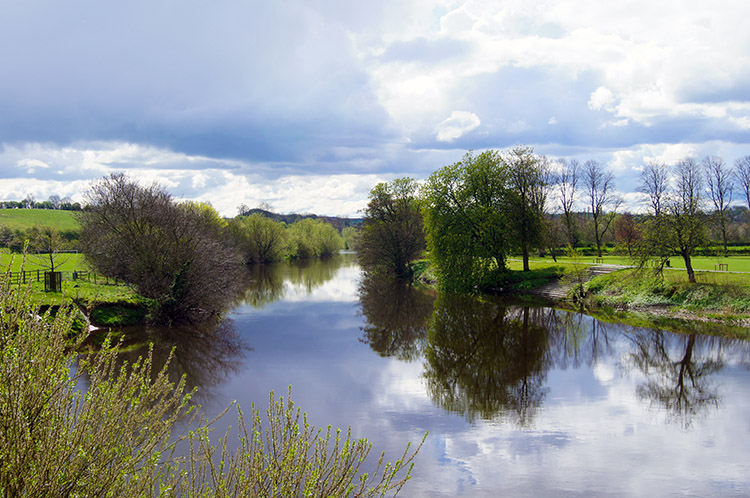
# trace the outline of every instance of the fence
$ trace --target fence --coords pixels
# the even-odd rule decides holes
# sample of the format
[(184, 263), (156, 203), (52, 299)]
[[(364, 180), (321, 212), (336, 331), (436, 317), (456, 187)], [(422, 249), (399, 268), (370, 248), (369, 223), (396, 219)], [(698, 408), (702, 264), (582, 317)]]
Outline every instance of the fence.
[[(94, 284), (115, 285), (119, 285), (118, 279), (103, 276), (87, 271), (66, 271), (59, 272), (63, 281), (81, 281), (93, 282)], [(11, 283), (19, 285), (34, 282), (45, 282), (45, 276), (46, 270), (29, 270), (31, 271), (13, 272), (7, 272), (0, 275), (1, 279), (3, 275), (7, 275)]]

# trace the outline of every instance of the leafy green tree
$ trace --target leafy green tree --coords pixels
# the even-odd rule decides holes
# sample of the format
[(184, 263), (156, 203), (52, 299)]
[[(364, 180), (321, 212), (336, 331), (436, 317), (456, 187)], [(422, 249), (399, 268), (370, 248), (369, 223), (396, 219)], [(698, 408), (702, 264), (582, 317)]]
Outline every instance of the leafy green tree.
[(286, 230), (283, 224), (273, 220), (259, 213), (254, 213), (246, 217), (239, 217), (232, 220), (229, 224), (229, 230), (232, 234), (247, 264), (268, 263), (282, 260), (286, 238)]
[(338, 253), (343, 247), (343, 241), (338, 231), (329, 224), (322, 220), (310, 218), (305, 218), (291, 224), (288, 229), (287, 248), (287, 254), (290, 259), (298, 259), (323, 258), (330, 257)]
[(496, 151), (486, 151), (476, 156), (469, 151), (460, 162), (442, 168), (431, 175), (424, 188), (424, 215), (428, 248), (434, 263), (439, 286), (444, 290), (469, 291), (478, 286), (492, 286), (498, 283), (500, 274), (505, 268), (505, 261), (512, 245), (511, 235), (508, 230), (508, 214), (505, 208), (507, 197), (507, 168)]
[(546, 159), (535, 155), (530, 147), (517, 146), (504, 154), (503, 159), (507, 173), (507, 195), (506, 208), (508, 212), (508, 220), (514, 234), (514, 244), (521, 252), (524, 271), (529, 271), (529, 254), (532, 249), (539, 246), (543, 243), (544, 226), (544, 210), (546, 198), (546, 192), (549, 182), (549, 169)]
[(413, 273), (410, 264), (421, 256), (426, 246), (422, 216), (416, 194), (417, 190), (417, 183), (409, 178), (400, 178), (387, 183), (380, 183), (371, 190), (360, 236), (358, 254), (360, 263), (366, 268), (375, 269), (383, 269), (399, 278), (410, 279)]

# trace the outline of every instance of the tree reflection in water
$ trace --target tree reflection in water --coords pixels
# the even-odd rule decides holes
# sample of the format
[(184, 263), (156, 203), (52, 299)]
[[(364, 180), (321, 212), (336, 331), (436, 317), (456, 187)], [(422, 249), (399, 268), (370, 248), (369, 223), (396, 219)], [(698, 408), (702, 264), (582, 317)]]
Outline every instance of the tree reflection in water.
[(646, 378), (645, 382), (638, 386), (637, 393), (640, 398), (663, 408), (671, 421), (677, 422), (686, 427), (691, 425), (693, 417), (702, 415), (712, 408), (717, 408), (720, 402), (717, 386), (712, 382), (711, 375), (724, 368), (723, 340), (708, 336), (700, 336), (693, 333), (689, 335), (677, 335), (659, 330), (633, 328), (625, 334), (634, 346), (627, 358), (628, 366), (637, 368)]
[(369, 345), (375, 352), (384, 357), (395, 357), (401, 360), (410, 361), (421, 358), (427, 333), (428, 322), (433, 310), (434, 294), (418, 290), (398, 279), (378, 277), (365, 273), (360, 283), (358, 291), (361, 307), (361, 314), (367, 321), (361, 329), (363, 333), (361, 341)]
[(445, 409), (460, 413), (472, 423), (476, 418), (491, 419), (502, 416), (522, 426), (530, 424), (548, 389), (543, 386), (549, 365), (547, 357), (549, 345), (549, 335), (544, 323), (548, 318), (545, 308), (509, 307), (498, 300), (479, 299), (468, 296), (440, 295), (436, 301), (426, 349), (425, 377), (428, 391), (434, 402)]
[(256, 264), (248, 267), (248, 284), (241, 301), (255, 308), (261, 308), (283, 297), (284, 287), (284, 273), (282, 264)]
[[(142, 346), (124, 348), (118, 357), (121, 362), (134, 363), (140, 357), (148, 356), (149, 347), (153, 347), (154, 369), (154, 376), (172, 354), (168, 370), (170, 381), (177, 382), (185, 375), (187, 391), (198, 388), (197, 393), (191, 401), (200, 403), (212, 398), (212, 388), (221, 384), (228, 378), (241, 370), (245, 356), (251, 349), (238, 335), (231, 319), (218, 319), (176, 327), (159, 327), (129, 328), (124, 331), (131, 342)], [(88, 383), (86, 378), (85, 382), (86, 388)]]

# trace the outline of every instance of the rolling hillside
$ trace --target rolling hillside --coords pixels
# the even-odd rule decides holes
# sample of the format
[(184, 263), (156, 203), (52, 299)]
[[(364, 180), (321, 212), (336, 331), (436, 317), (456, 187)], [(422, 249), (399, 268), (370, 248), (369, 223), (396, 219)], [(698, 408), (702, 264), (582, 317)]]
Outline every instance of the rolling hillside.
[(77, 231), (80, 227), (73, 211), (41, 209), (0, 209), (0, 227), (7, 227), (13, 230), (17, 229), (26, 230), (36, 225), (48, 226), (52, 226), (61, 231)]

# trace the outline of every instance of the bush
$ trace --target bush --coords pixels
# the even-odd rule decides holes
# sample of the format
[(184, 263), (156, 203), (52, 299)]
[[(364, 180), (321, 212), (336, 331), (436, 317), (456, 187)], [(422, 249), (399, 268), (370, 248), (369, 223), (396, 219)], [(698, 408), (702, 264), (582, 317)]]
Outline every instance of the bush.
[(352, 496), (384, 496), (391, 491), (395, 497), (410, 474), (414, 453), (407, 447), (401, 459), (391, 465), (380, 458), (377, 471), (371, 475), (358, 473), (371, 448), (366, 439), (353, 440), (349, 432), (342, 441), (340, 431), (321, 431), (311, 426), (289, 398), (276, 401), (272, 392), (267, 425), (263, 426), (259, 411), (253, 406), (249, 431), (239, 410), (239, 448), (233, 455), (228, 449), (229, 433), (219, 442), (220, 452), (210, 442), (208, 424), (203, 423), (184, 438), (190, 454), (178, 457), (174, 450), (179, 439), (172, 436), (176, 424), (197, 411), (189, 403), (192, 394), (185, 392), (185, 379), (174, 385), (168, 378), (167, 365), (156, 370), (151, 354), (130, 364), (121, 362), (116, 348), (105, 341), (102, 349), (79, 359), (79, 354), (65, 342), (74, 319), (74, 310), (62, 308), (55, 315), (38, 313), (30, 304), (27, 292), (10, 285), (8, 277), (0, 279), (0, 438), (0, 496), (60, 497), (65, 496), (162, 497), (255, 496)]

